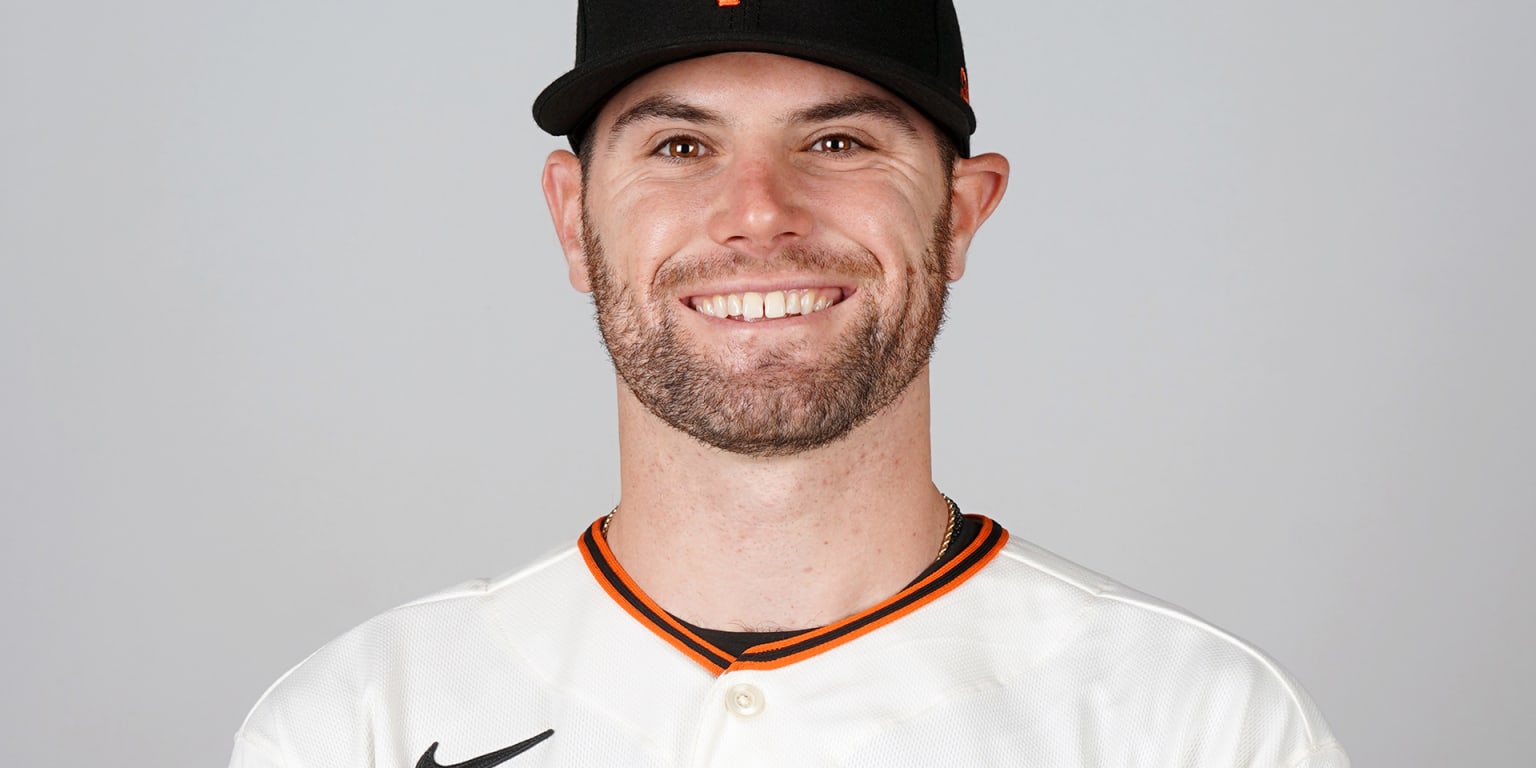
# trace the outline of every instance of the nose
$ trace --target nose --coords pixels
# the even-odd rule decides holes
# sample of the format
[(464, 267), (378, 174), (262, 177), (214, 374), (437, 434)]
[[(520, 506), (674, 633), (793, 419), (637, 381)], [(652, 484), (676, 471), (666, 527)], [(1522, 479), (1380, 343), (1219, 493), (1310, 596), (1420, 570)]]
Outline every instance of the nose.
[(787, 161), (769, 156), (739, 156), (734, 158), (724, 178), (720, 194), (713, 204), (710, 217), (710, 236), (718, 243), (741, 253), (766, 254), (810, 233), (811, 218), (796, 179), (797, 172)]

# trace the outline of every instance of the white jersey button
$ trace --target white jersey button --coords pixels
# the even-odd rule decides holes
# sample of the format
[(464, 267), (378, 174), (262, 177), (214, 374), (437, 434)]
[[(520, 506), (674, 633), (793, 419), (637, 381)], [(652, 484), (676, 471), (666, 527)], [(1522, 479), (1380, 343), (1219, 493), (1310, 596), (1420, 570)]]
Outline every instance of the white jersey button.
[(765, 704), (765, 700), (763, 692), (755, 686), (748, 684), (735, 684), (726, 691), (725, 705), (728, 710), (739, 717), (748, 718), (756, 716), (762, 712)]

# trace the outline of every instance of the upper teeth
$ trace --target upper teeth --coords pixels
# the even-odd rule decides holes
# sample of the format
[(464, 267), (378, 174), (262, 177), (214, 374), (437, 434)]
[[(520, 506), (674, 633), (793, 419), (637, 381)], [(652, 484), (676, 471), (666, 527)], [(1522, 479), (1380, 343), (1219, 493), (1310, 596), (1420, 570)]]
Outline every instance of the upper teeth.
[(706, 296), (696, 296), (691, 299), (692, 306), (699, 312), (713, 317), (738, 318), (746, 321), (781, 318), (787, 315), (807, 314), (827, 308), (841, 299), (843, 293), (839, 288), (825, 289), (795, 289), (782, 291), (752, 292)]

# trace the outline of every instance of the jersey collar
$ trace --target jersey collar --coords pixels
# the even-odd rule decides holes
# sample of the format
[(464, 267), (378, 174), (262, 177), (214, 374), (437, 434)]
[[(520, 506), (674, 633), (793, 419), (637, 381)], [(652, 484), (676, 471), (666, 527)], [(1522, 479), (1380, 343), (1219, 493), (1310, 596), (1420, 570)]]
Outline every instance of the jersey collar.
[(982, 526), (972, 543), (940, 567), (874, 607), (834, 623), (775, 642), (754, 646), (739, 656), (733, 656), (698, 636), (644, 593), (618, 563), (601, 532), (602, 518), (594, 522), (578, 540), (578, 547), (595, 580), (616, 603), (661, 638), (717, 676), (734, 670), (778, 668), (822, 653), (882, 627), (939, 598), (977, 573), (1003, 548), (1009, 534), (995, 522), (982, 516), (968, 515)]

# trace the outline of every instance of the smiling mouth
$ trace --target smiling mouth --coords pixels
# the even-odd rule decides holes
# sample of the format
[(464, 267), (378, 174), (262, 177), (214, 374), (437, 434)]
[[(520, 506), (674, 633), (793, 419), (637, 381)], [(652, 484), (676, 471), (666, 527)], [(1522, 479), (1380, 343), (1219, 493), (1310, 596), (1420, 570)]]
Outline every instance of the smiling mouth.
[(694, 296), (687, 300), (689, 305), (698, 312), (707, 316), (749, 322), (767, 319), (777, 319), (793, 315), (805, 315), (820, 311), (839, 303), (845, 298), (842, 288), (828, 287), (823, 288), (798, 289), (762, 292), (749, 292)]

